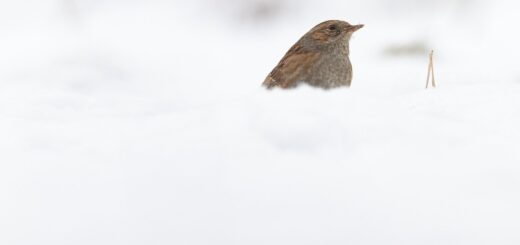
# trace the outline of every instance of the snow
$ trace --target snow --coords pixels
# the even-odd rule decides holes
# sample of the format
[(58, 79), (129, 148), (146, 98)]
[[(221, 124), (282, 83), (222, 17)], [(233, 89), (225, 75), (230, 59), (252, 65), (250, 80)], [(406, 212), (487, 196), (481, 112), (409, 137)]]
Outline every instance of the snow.
[[(0, 188), (0, 244), (437, 244), (518, 244), (520, 167), (520, 75), (516, 70), (520, 36), (514, 32), (518, 18), (514, 12), (518, 4), (508, 1), (350, 1), (282, 1), (270, 17), (244, 18), (240, 11), (254, 7), (254, 1), (191, 1), (27, 1), (23, 3), (0, 2)], [(335, 18), (366, 24), (351, 40), (354, 79), (352, 88), (327, 91), (304, 86), (292, 91), (265, 91), (259, 85), (293, 42), (319, 21)], [(384, 52), (389, 46), (416, 43), (435, 49), (435, 70), (439, 88), (426, 90), (427, 53), (389, 55)]]

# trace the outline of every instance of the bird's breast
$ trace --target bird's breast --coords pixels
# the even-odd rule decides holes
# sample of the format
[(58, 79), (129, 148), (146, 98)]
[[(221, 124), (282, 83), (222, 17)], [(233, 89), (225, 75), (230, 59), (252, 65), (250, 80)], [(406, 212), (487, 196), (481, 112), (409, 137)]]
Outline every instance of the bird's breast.
[(341, 48), (341, 49), (332, 50), (321, 55), (320, 58), (314, 64), (310, 70), (308, 79), (305, 80), (312, 85), (321, 87), (326, 88), (330, 88), (342, 86), (350, 86), (352, 78), (352, 67), (348, 55), (348, 49)]

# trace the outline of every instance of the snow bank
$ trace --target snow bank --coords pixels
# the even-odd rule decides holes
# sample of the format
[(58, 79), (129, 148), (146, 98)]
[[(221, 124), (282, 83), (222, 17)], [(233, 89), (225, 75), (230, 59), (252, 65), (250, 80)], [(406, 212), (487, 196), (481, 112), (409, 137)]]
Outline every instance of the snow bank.
[[(458, 11), (459, 2), (444, 1), (409, 13), (385, 7), (389, 1), (359, 2), (326, 1), (320, 4), (310, 1), (288, 18), (278, 17), (276, 24), (234, 23), (233, 19), (207, 10), (207, 3), (155, 2), (110, 3), (77, 1), (75, 18), (64, 13), (58, 0), (39, 5), (1, 4), (17, 13), (3, 19), (16, 21), (0, 32), (0, 65), (0, 163), (0, 244), (417, 244), (518, 244), (518, 194), (520, 121), (518, 72), (513, 68), (517, 36), (507, 32), (512, 15), (503, 14), (514, 7), (504, 1), (491, 3), (478, 2), (466, 11)], [(352, 89), (326, 91), (305, 87), (290, 91), (264, 91), (259, 84), (290, 45), (316, 22), (330, 18), (339, 18), (368, 25), (351, 42), (355, 76)], [(436, 50), (438, 89), (424, 90), (427, 62), (426, 55), (384, 56), (384, 49), (390, 45), (418, 41)], [(38, 17), (26, 22), (19, 22), (22, 13)], [(484, 10), (488, 20), (479, 28), (482, 19), (474, 17)], [(411, 8), (409, 0), (399, 3)]]

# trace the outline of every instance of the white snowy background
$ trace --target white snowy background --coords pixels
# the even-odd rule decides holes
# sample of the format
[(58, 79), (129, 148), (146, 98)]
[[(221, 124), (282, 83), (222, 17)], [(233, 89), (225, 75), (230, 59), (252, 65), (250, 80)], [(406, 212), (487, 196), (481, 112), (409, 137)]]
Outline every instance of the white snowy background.
[[(454, 0), (430, 1), (394, 0), (350, 1), (340, 0), (300, 1), (248, 0), (148, 1), (98, 0), (1, 0), (0, 5), (0, 245), (37, 244), (174, 244), (178, 245), (333, 244), (520, 244), (520, 43), (518, 3), (514, 1)], [(355, 74), (352, 88), (327, 91), (305, 87), (290, 91), (266, 91), (259, 86), (288, 48), (312, 26), (328, 18), (366, 24), (351, 40), (351, 57)], [(435, 49), (435, 67), (438, 89), (425, 90), (428, 49)]]

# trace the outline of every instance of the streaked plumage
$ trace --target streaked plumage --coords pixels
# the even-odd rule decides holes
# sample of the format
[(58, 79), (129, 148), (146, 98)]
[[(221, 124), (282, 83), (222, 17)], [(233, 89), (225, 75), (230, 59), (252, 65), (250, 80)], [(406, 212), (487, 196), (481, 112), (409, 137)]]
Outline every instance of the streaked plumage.
[(335, 20), (330, 20), (319, 24), (313, 28), (308, 32), (293, 45), (278, 64), (268, 76), (262, 84), (269, 89), (274, 87), (287, 88), (293, 88), (302, 82), (317, 87), (328, 89), (343, 86), (350, 86), (352, 79), (352, 67), (349, 58), (349, 43), (352, 33), (364, 26), (362, 25), (351, 25), (345, 21)]

